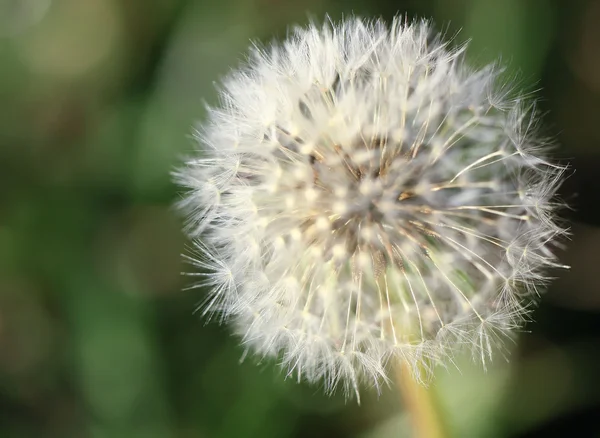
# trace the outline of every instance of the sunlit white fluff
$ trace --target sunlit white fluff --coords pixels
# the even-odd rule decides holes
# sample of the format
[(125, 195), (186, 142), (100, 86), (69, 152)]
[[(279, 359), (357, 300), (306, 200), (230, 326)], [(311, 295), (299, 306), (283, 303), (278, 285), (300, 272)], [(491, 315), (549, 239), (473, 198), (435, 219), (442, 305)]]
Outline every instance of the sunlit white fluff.
[(340, 383), (356, 394), (361, 379), (376, 385), (387, 377), (389, 361), (406, 361), (416, 376), (465, 347), (485, 363), (501, 337), (520, 326), (529, 304), (546, 280), (545, 269), (556, 265), (550, 243), (565, 231), (553, 221), (554, 197), (564, 169), (544, 159), (545, 143), (536, 137), (534, 106), (497, 85), (498, 72), (492, 66), (476, 71), (465, 65), (464, 48), (452, 49), (432, 32), (429, 22), (405, 23), (398, 19), (391, 24), (352, 18), (339, 23), (295, 29), (282, 44), (252, 49), (246, 64), (225, 78), (219, 105), (209, 110), (208, 120), (198, 129), (199, 153), (175, 174), (178, 184), (188, 189), (179, 205), (188, 213), (187, 232), (198, 241), (198, 252), (193, 258), (210, 289), (204, 310), (232, 323), (246, 346), (262, 355), (278, 357), (289, 373), (311, 381), (322, 381), (330, 391)]

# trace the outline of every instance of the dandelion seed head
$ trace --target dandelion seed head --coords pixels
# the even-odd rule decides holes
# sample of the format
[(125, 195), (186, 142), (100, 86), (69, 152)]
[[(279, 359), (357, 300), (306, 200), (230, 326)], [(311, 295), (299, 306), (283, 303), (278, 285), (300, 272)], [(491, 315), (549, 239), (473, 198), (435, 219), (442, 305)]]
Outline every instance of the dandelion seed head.
[(426, 21), (390, 23), (352, 18), (336, 23), (295, 29), (283, 43), (252, 49), (246, 64), (225, 78), (219, 106), (210, 109), (207, 121), (199, 129), (200, 152), (175, 174), (179, 184), (188, 189), (179, 206), (188, 213), (187, 231), (198, 243), (197, 267), (206, 270), (204, 284), (211, 287), (204, 309), (231, 322), (247, 347), (260, 355), (278, 357), (289, 374), (311, 381), (322, 381), (330, 391), (340, 384), (355, 393), (361, 380), (376, 384), (387, 379), (387, 362), (400, 359), (411, 365), (417, 379), (431, 366), (444, 362), (461, 348), (470, 348), (474, 356), (485, 363), (503, 335), (519, 327), (549, 268), (558, 265), (552, 251), (552, 242), (566, 231), (553, 220), (557, 204), (553, 199), (565, 169), (545, 159), (546, 142), (538, 138), (534, 105), (496, 85), (499, 70), (492, 66), (477, 71), (466, 66), (463, 47), (451, 49)]

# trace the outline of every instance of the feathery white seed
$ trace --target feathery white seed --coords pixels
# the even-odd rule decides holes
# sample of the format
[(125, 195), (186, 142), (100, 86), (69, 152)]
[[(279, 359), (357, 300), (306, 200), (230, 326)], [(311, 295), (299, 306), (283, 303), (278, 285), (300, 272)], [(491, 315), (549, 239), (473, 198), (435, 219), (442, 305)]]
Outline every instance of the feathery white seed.
[(322, 380), (330, 391), (340, 383), (350, 392), (358, 392), (359, 381), (386, 381), (386, 363), (391, 359), (409, 362), (417, 378), (423, 378), (420, 372), (466, 346), (485, 363), (502, 337), (520, 325), (548, 267), (558, 266), (549, 245), (566, 231), (553, 221), (553, 197), (565, 170), (540, 156), (546, 145), (536, 137), (534, 107), (520, 98), (508, 98), (507, 90), (495, 86), (498, 71), (491, 66), (475, 72), (464, 64), (463, 48), (450, 49), (425, 21), (408, 24), (396, 18), (389, 28), (382, 22), (352, 18), (339, 23), (295, 29), (284, 43), (251, 50), (248, 63), (225, 79), (220, 106), (212, 109), (198, 136), (203, 151), (175, 174), (178, 183), (189, 190), (179, 205), (189, 214), (187, 230), (192, 238), (202, 238), (195, 264), (205, 271), (203, 284), (212, 287), (205, 309), (233, 323), (247, 346), (260, 354), (278, 356), (289, 372), (313, 382)]

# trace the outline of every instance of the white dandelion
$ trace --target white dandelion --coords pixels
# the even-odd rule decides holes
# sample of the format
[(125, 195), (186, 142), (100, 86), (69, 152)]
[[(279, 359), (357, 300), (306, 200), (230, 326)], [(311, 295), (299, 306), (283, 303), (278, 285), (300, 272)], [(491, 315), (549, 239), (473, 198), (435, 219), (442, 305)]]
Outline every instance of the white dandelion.
[(407, 23), (396, 18), (388, 28), (384, 22), (350, 18), (339, 23), (295, 29), (282, 44), (253, 48), (245, 65), (225, 78), (219, 106), (209, 109), (208, 119), (197, 132), (201, 151), (175, 174), (178, 184), (188, 189), (179, 205), (188, 213), (187, 232), (199, 242), (197, 263), (211, 291), (203, 310), (231, 323), (251, 351), (278, 358), (288, 373), (312, 382), (321, 380), (330, 391), (340, 384), (356, 394), (361, 380), (376, 385), (387, 379), (389, 361), (403, 361), (419, 380), (432, 365), (447, 363), (458, 349), (471, 348), (474, 357), (486, 362), (498, 343), (520, 325), (539, 289), (547, 280), (545, 270), (558, 265), (552, 251), (552, 241), (566, 231), (552, 220), (557, 203), (553, 199), (565, 169), (543, 158), (548, 143), (537, 137), (534, 106), (498, 84), (498, 69), (492, 66), (476, 71), (465, 64), (463, 47), (451, 49), (426, 21)]

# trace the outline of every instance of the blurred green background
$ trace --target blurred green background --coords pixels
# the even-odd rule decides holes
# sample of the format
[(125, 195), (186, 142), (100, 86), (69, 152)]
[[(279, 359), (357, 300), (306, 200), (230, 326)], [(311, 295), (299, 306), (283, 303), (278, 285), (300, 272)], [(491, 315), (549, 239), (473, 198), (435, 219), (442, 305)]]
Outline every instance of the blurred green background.
[(179, 273), (193, 269), (180, 263), (186, 242), (172, 205), (178, 194), (168, 174), (193, 147), (192, 126), (205, 115), (204, 105), (215, 101), (214, 83), (241, 59), (250, 39), (265, 41), (285, 35), (287, 25), (322, 18), (326, 11), (336, 18), (353, 13), (390, 19), (397, 11), (410, 17), (433, 17), (439, 29), (456, 36), (457, 43), (471, 38), (470, 61), (480, 65), (500, 57), (525, 91), (539, 90), (545, 130), (559, 139), (558, 154), (576, 169), (561, 193), (573, 208), (564, 214), (572, 223), (573, 237), (560, 257), (573, 268), (560, 274), (510, 355), (510, 363), (499, 358), (486, 374), (466, 361), (461, 372), (440, 370), (435, 385), (451, 432), (457, 437), (587, 436), (600, 437), (600, 371), (600, 178), (600, 0), (219, 0), (0, 0), (0, 438), (141, 437), (147, 438), (342, 437), (382, 438), (408, 436), (410, 430), (396, 391), (387, 388), (380, 397), (367, 391), (363, 405), (323, 396), (320, 388), (288, 382), (274, 364), (240, 359), (243, 351), (225, 327), (207, 324), (193, 312), (203, 293), (199, 290), (181, 291), (190, 281)]

